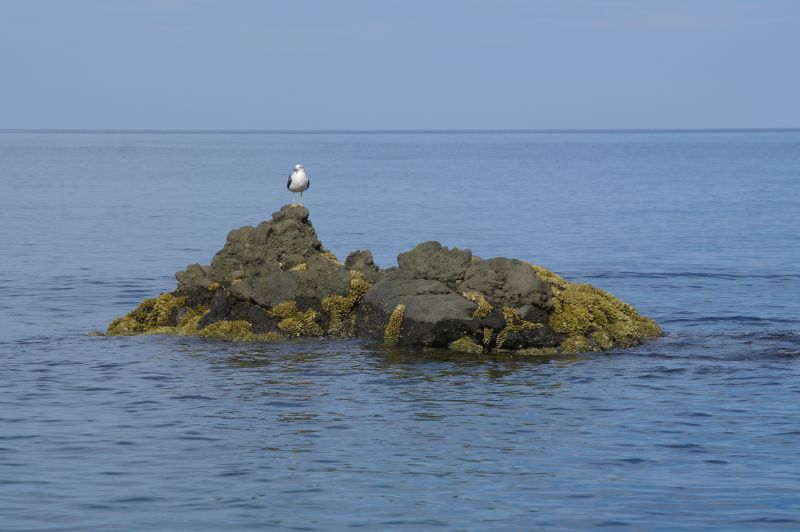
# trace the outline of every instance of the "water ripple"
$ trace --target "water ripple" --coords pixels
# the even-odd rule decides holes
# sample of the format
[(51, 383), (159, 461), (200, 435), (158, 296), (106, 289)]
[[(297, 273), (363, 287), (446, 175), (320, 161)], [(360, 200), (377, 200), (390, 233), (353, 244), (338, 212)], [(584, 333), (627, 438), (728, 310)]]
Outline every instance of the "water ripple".
[[(411, 529), (647, 529), (798, 528), (800, 427), (800, 282), (797, 221), (798, 133), (732, 135), (628, 134), (313, 135), (133, 134), (0, 134), (0, 362), (0, 530), (58, 530)], [(294, 163), (298, 152), (314, 162), (318, 178), (309, 200), (320, 237), (338, 256), (369, 247), (382, 266), (419, 241), (438, 239), (485, 256), (515, 256), (554, 268), (570, 279), (597, 284), (628, 301), (664, 325), (665, 336), (636, 348), (546, 361), (507, 355), (478, 356), (380, 346), (360, 339), (252, 344), (163, 336), (120, 338), (86, 336), (143, 299), (175, 286), (173, 272), (191, 262), (211, 260), (230, 228), (259, 221), (283, 200), (265, 187), (263, 177)], [(516, 209), (491, 177), (500, 172), (514, 176)], [(456, 185), (433, 191), (424, 185), (431, 172)]]

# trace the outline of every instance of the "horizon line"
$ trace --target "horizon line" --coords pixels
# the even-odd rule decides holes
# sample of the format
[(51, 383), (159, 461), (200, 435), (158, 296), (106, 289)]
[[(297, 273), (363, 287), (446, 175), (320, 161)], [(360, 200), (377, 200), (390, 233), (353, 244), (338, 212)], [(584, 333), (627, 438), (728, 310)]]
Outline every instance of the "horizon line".
[(800, 127), (758, 127), (752, 128), (742, 127), (740, 128), (562, 128), (498, 128), (476, 129), (324, 129), (249, 129), (163, 128), (49, 128), (0, 128), (0, 133), (43, 133), (76, 134), (111, 133), (124, 134), (263, 134), (267, 135), (282, 134), (436, 134), (527, 133), (681, 133), (736, 133), (759, 132), (800, 132)]

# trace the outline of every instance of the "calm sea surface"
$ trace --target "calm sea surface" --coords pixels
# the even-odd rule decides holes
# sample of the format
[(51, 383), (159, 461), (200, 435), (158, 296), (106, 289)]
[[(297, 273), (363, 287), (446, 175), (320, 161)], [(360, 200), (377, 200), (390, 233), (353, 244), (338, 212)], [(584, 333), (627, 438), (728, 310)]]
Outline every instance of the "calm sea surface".
[[(53, 133), (0, 132), (0, 530), (241, 530), (274, 526), (281, 529), (571, 529), (603, 526), (612, 529), (800, 528), (800, 131), (685, 133), (263, 134)], [(175, 288), (174, 272), (193, 262), (209, 262), (230, 229), (263, 220), (290, 200), (284, 180), (295, 163), (304, 163), (313, 183), (305, 198), (320, 239), (341, 258), (354, 249), (370, 249), (382, 267), (421, 241), (435, 239), (449, 246), (468, 247), (481, 257), (512, 256), (544, 265), (570, 279), (602, 286), (662, 323), (666, 336), (640, 348), (547, 363), (384, 348), (365, 341), (302, 341), (260, 345), (162, 336), (115, 338), (86, 336), (150, 296)]]

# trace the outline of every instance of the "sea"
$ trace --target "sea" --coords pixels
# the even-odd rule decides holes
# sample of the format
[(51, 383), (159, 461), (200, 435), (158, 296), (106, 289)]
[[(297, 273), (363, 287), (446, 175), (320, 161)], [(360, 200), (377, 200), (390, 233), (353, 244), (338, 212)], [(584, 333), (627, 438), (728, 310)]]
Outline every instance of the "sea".
[[(5, 131), (0, 131), (0, 531), (305, 530), (686, 530), (800, 529), (800, 131), (321, 131)], [(315, 339), (261, 344), (169, 336), (113, 337), (91, 335), (147, 297), (175, 289), (174, 273), (192, 262), (209, 263), (231, 229), (258, 223), (292, 200), (285, 181), (294, 164), (304, 163), (312, 185), (303, 197), (320, 240), (341, 259), (356, 249), (370, 249), (381, 268), (396, 265), (396, 256), (427, 240), (470, 250), (481, 257), (510, 256), (545, 266), (568, 279), (605, 288), (662, 324), (664, 336), (636, 348), (545, 361), (507, 355), (479, 356), (432, 350), (386, 348), (374, 341)]]

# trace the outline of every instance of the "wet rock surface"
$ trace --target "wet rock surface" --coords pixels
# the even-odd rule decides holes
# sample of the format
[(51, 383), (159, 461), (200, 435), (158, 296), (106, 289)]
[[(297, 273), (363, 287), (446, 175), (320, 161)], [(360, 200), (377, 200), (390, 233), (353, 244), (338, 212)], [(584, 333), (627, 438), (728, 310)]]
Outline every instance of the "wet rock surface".
[(208, 265), (192, 264), (176, 274), (177, 288), (174, 292), (145, 300), (139, 307), (108, 325), (108, 335), (171, 333), (238, 340), (273, 341), (301, 336), (358, 337), (379, 339), (390, 345), (442, 347), (469, 353), (507, 351), (540, 356), (628, 347), (661, 333), (658, 325), (612, 295), (590, 285), (570, 283), (545, 268), (510, 258), (479, 259), (466, 249), (449, 249), (436, 242), (425, 242), (398, 256), (398, 267), (380, 271), (368, 250), (356, 250), (342, 263), (319, 242), (306, 208), (285, 206), (268, 221), (230, 231), (225, 244)]

